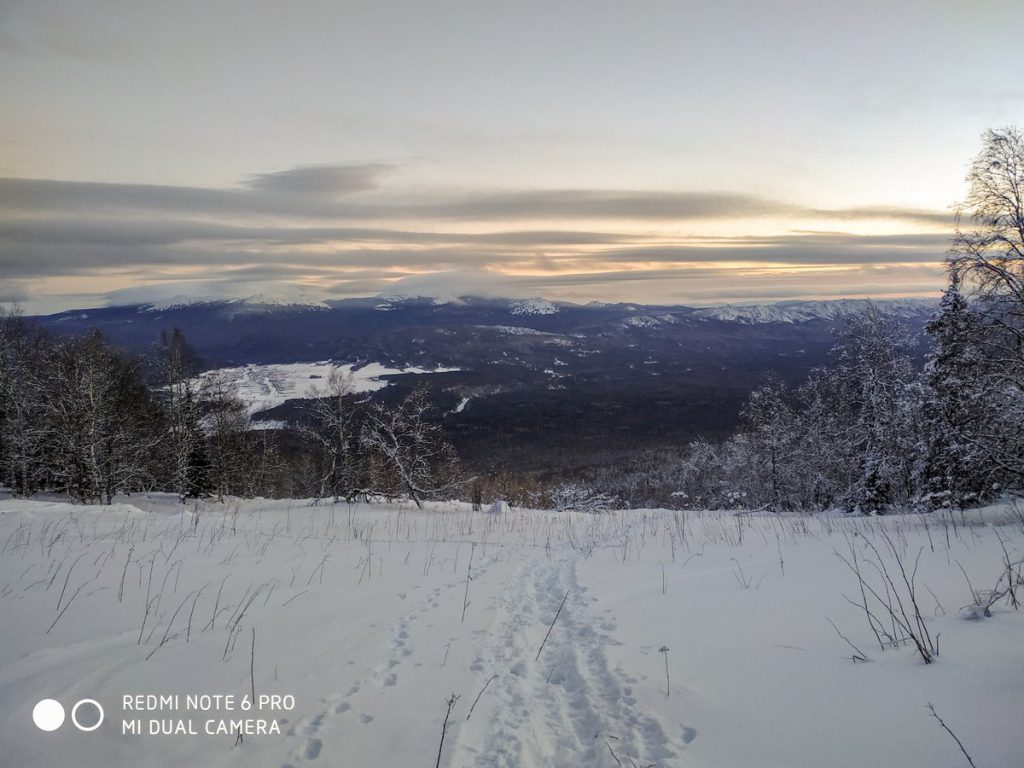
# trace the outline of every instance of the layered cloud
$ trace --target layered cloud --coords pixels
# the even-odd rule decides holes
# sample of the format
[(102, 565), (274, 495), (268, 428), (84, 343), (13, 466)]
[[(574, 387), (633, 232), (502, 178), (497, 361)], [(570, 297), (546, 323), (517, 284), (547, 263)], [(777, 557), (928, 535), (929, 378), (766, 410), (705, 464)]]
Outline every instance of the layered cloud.
[(0, 209), (9, 212), (57, 212), (62, 214), (143, 213), (213, 216), (271, 216), (310, 219), (501, 221), (548, 220), (626, 220), (660, 222), (781, 217), (792, 219), (893, 220), (931, 225), (951, 223), (950, 212), (891, 207), (817, 209), (750, 195), (713, 192), (674, 192), (619, 190), (420, 191), (414, 194), (397, 192), (371, 197), (355, 197), (355, 193), (378, 190), (380, 177), (392, 166), (374, 164), (351, 166), (314, 166), (252, 176), (239, 187), (219, 189), (181, 186), (0, 178)]
[(557, 298), (706, 303), (805, 296), (871, 296), (929, 293), (939, 287), (939, 266), (953, 224), (950, 212), (879, 206), (826, 210), (742, 193), (642, 190), (423, 189), (392, 183), (401, 170), (387, 164), (305, 166), (249, 176), (236, 187), (222, 188), (0, 178), (0, 265), (5, 297), (33, 301), (48, 295), (57, 305), (103, 301), (106, 291), (89, 292), (98, 281), (114, 291), (180, 282), (210, 296), (246, 285), (285, 283), (337, 297), (404, 289), (421, 292), (538, 294)]

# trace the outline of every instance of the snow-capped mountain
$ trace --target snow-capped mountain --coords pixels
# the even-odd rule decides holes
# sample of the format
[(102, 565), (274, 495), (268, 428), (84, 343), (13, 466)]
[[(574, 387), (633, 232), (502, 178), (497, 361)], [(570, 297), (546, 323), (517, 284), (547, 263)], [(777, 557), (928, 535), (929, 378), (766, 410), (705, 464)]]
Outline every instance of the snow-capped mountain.
[(330, 306), (325, 302), (315, 297), (303, 294), (259, 294), (229, 302), (228, 309), (230, 314), (235, 315), (270, 313), (281, 310), (296, 311), (322, 311), (329, 310)]
[(328, 310), (331, 306), (319, 298), (303, 293), (283, 292), (281, 293), (261, 293), (239, 298), (192, 295), (178, 295), (139, 304), (140, 310), (148, 312), (163, 312), (171, 310), (180, 310), (203, 305), (228, 307), (233, 315), (248, 313), (270, 312), (278, 309), (297, 310)]

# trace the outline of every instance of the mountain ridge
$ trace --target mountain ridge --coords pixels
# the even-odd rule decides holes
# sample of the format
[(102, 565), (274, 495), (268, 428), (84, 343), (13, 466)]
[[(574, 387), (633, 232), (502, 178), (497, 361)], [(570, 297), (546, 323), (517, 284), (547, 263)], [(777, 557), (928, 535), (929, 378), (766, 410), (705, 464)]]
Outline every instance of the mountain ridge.
[(844, 320), (873, 308), (885, 315), (906, 318), (934, 310), (938, 305), (939, 298), (912, 297), (877, 299), (855, 298), (781, 301), (773, 302), (695, 306), (684, 304), (638, 304), (634, 302), (591, 302), (580, 304), (569, 301), (553, 301), (537, 297), (525, 299), (506, 297), (463, 296), (456, 300), (442, 299), (425, 295), (384, 294), (363, 298), (327, 299), (308, 294), (282, 294), (262, 293), (240, 298), (179, 295), (155, 301), (112, 304), (100, 308), (68, 310), (38, 317), (49, 317), (95, 312), (106, 309), (133, 309), (149, 312), (163, 312), (198, 307), (223, 307), (228, 315), (283, 311), (323, 311), (370, 303), (378, 310), (388, 311), (404, 306), (452, 307), (472, 304), (498, 306), (505, 305), (511, 315), (521, 317), (555, 315), (563, 309), (600, 311), (617, 310), (664, 316), (675, 313), (687, 313), (699, 318), (748, 324), (763, 323), (797, 323), (821, 320), (831, 321)]

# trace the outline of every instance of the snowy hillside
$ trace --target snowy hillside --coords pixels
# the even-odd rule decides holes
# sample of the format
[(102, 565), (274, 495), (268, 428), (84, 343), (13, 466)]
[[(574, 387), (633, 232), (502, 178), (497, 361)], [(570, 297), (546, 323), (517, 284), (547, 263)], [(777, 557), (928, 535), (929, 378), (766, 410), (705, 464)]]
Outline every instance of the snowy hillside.
[(900, 318), (910, 318), (923, 315), (937, 308), (938, 300), (924, 299), (871, 300), (857, 299), (829, 301), (789, 301), (770, 304), (746, 305), (729, 305), (695, 310), (694, 314), (699, 317), (750, 324), (761, 323), (800, 323), (815, 320), (842, 320), (872, 309), (884, 315)]
[(291, 399), (312, 397), (315, 390), (325, 391), (332, 369), (337, 369), (349, 378), (354, 392), (370, 392), (385, 388), (389, 384), (385, 377), (407, 374), (424, 374), (456, 371), (458, 368), (443, 368), (427, 369), (415, 367), (393, 368), (377, 363), (336, 365), (330, 361), (271, 365), (251, 365), (206, 371), (194, 380), (195, 387), (201, 391), (205, 383), (216, 377), (224, 377), (228, 383), (236, 387), (239, 398), (248, 405), (250, 414), (273, 408)]
[(623, 325), (632, 328), (656, 328), (668, 324), (674, 324), (679, 322), (679, 318), (675, 315), (669, 314), (659, 314), (657, 315), (635, 315), (627, 318), (623, 321)]
[[(181, 505), (166, 497), (136, 496), (110, 508), (0, 500), (0, 737), (6, 766), (48, 768), (55, 765), (292, 768), (323, 766), (434, 766), (453, 768), (783, 767), (788, 768), (931, 768), (966, 765), (956, 744), (925, 708), (931, 702), (980, 767), (1024, 765), (1020, 718), (1024, 614), (1000, 598), (983, 618), (967, 585), (990, 590), (1005, 571), (1003, 546), (1016, 561), (1024, 544), (1019, 512), (1006, 508), (948, 516), (786, 517), (644, 510), (593, 515), (504, 509), (495, 515), (439, 503), (422, 512), (406, 506), (254, 501)], [(861, 607), (858, 581), (841, 559), (856, 554), (871, 587), (886, 594), (870, 561), (888, 567), (905, 599), (896, 557), (907, 567), (927, 629), (942, 651), (927, 665), (909, 642), (881, 649)], [(68, 722), (50, 734), (33, 726), (33, 705), (46, 697), (70, 706), (87, 697), (101, 703), (106, 717), (96, 732), (81, 734)], [(187, 709), (188, 694), (255, 696), (256, 708)], [(154, 710), (140, 694), (181, 697)], [(148, 735), (153, 723), (178, 735)], [(144, 735), (122, 733), (136, 719)]]

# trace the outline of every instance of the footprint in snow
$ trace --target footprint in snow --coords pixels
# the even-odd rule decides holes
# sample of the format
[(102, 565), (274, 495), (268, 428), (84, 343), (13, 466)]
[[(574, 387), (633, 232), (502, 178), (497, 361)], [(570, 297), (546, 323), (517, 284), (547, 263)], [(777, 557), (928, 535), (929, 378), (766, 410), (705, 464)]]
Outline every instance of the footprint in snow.
[(309, 740), (307, 743), (304, 755), (307, 760), (314, 760), (318, 758), (322, 749), (322, 741), (314, 738)]

